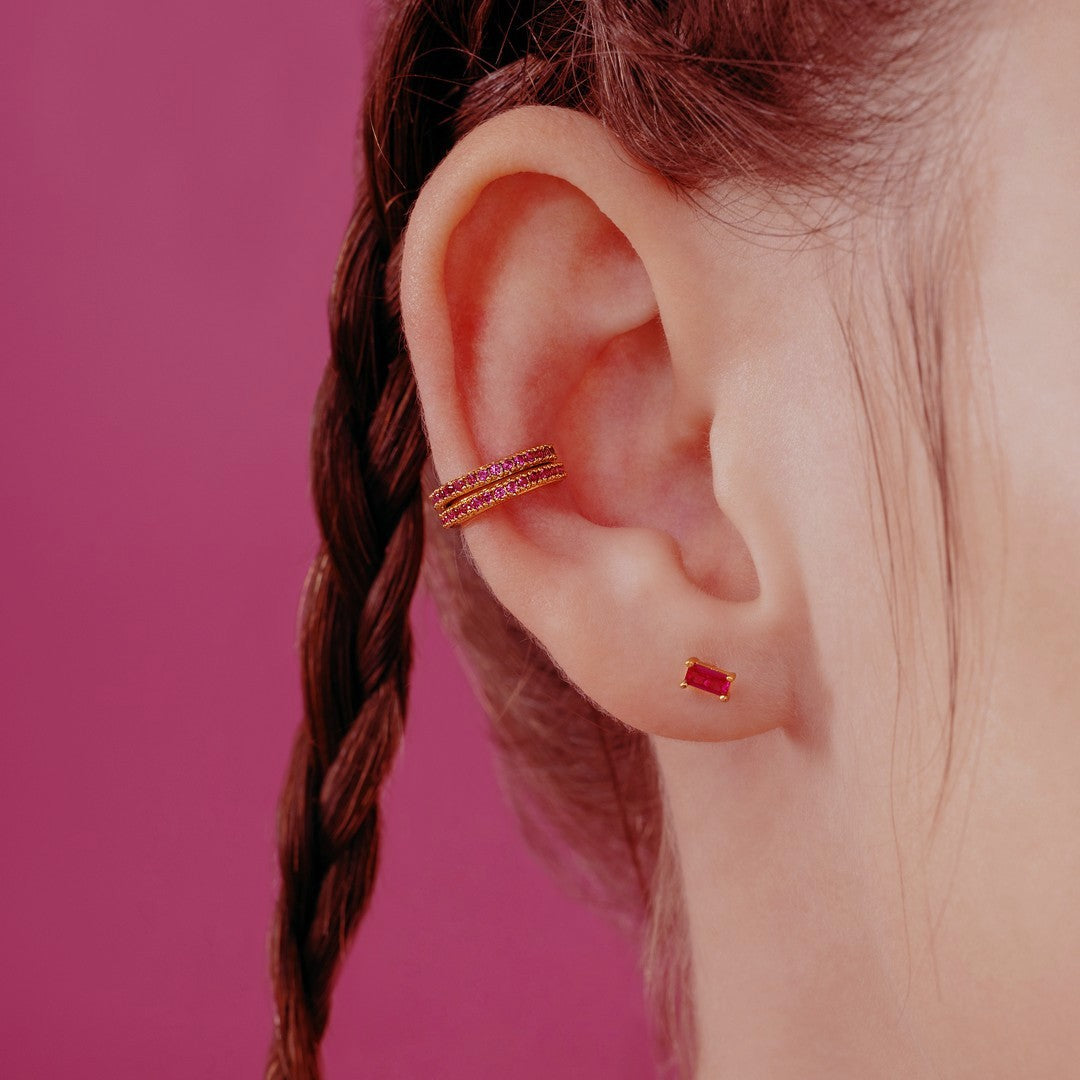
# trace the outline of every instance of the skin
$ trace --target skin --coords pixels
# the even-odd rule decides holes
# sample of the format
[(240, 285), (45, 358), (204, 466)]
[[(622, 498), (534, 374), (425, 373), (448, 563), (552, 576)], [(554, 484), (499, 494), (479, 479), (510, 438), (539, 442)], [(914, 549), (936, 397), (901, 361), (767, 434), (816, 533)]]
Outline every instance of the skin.
[[(589, 697), (654, 738), (682, 871), (693, 964), (699, 1077), (1080, 1077), (1080, 735), (1076, 658), (1080, 629), (1080, 159), (1080, 12), (1072, 4), (1020, 6), (978, 43), (991, 60), (964, 115), (964, 153), (938, 191), (938, 207), (962, 208), (951, 249), (962, 254), (941, 302), (950, 373), (943, 398), (962, 552), (960, 687), (946, 776), (948, 674), (935, 478), (886, 375), (899, 362), (884, 306), (899, 277), (900, 230), (874, 207), (829, 222), (813, 244), (776, 194), (715, 189), (715, 206), (753, 208), (754, 235), (692, 205), (627, 160), (592, 120), (553, 109), (519, 109), (483, 124), (454, 149), (422, 191), (406, 235), (402, 284), (403, 316), (437, 470), (448, 478), (517, 448), (551, 440), (568, 466), (566, 482), (508, 504), (467, 526), (468, 547), (492, 589)], [(885, 489), (904, 527), (888, 545), (845, 323), (870, 381)], [(678, 687), (684, 660), (694, 654), (739, 673), (729, 702)], [(930, 214), (902, 225), (929, 250), (942, 220)], [(912, 273), (941, 273), (931, 259)]]

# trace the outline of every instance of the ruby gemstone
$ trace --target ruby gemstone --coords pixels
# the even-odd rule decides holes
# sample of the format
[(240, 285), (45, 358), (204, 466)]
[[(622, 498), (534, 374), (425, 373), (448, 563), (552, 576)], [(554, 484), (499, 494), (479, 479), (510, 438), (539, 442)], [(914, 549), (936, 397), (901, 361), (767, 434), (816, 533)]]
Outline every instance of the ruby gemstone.
[(684, 682), (688, 686), (723, 697), (728, 697), (730, 690), (733, 676), (720, 670), (696, 661), (689, 664), (684, 677)]

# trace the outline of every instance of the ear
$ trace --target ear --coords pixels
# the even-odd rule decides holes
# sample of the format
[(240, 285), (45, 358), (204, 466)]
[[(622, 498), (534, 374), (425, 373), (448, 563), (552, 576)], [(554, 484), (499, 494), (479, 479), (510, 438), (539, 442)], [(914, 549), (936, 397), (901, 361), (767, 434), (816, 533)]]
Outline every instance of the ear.
[[(776, 426), (756, 416), (765, 406), (769, 366), (753, 371), (755, 322), (746, 279), (776, 286), (760, 264), (746, 275), (701, 211), (656, 175), (629, 160), (599, 123), (579, 113), (527, 106), (482, 123), (455, 147), (424, 186), (409, 221), (402, 259), (402, 315), (435, 465), (443, 482), (526, 446), (553, 442), (568, 472), (565, 481), (505, 502), (464, 526), (466, 544), (497, 599), (535, 636), (570, 680), (601, 708), (644, 732), (681, 739), (731, 741), (790, 724), (798, 712), (794, 694), (806, 625), (793, 550), (784, 544), (784, 506), (769, 490)], [(681, 685), (691, 656), (738, 674), (728, 700)]]

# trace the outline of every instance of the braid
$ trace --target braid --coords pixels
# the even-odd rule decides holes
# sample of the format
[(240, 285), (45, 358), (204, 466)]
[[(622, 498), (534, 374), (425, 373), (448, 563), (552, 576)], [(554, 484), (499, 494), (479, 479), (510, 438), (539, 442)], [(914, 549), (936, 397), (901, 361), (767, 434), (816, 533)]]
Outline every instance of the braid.
[(415, 193), (449, 147), (456, 104), (445, 80), (466, 81), (459, 58), (464, 37), (420, 5), (401, 4), (386, 32), (363, 116), (366, 173), (342, 250), (331, 299), (331, 357), (317, 398), (312, 443), (313, 492), (323, 541), (305, 585), (300, 642), (305, 715), (294, 745), (279, 808), (280, 893), (272, 928), (271, 949), (276, 1015), (266, 1080), (318, 1080), (319, 1046), (328, 1023), (331, 991), (344, 951), (371, 898), (379, 852), (379, 794), (403, 735), (412, 652), (408, 612), (420, 571), (423, 547), (422, 472), (427, 453), (413, 378), (400, 327), (396, 276), (398, 244)]
[(319, 1076), (318, 1047), (328, 1022), (330, 989), (345, 946), (369, 902), (377, 864), (379, 833), (378, 794), (400, 741), (404, 725), (411, 651), (408, 611), (420, 568), (423, 523), (419, 484), (426, 452), (411, 372), (381, 292), (386, 260), (370, 210), (365, 203), (353, 218), (333, 296), (332, 357), (320, 389), (313, 438), (313, 486), (323, 540), (306, 585), (301, 632), (304, 720), (295, 743), (280, 806), (279, 853), (282, 884), (273, 930), (273, 968), (278, 1019), (266, 1076), (302, 1080)]
[[(394, 203), (384, 186), (387, 163), (368, 147), (366, 184), (346, 236), (331, 299), (331, 358), (318, 395), (312, 441), (313, 491), (323, 540), (305, 586), (300, 643), (305, 716), (294, 745), (279, 809), (280, 893), (273, 924), (271, 947), (276, 1016), (266, 1075), (269, 1080), (316, 1080), (320, 1074), (319, 1045), (328, 1024), (332, 986), (346, 946), (371, 899), (379, 853), (379, 794), (403, 734), (412, 651), (408, 612), (420, 570), (423, 542), (420, 479), (426, 453), (414, 383), (402, 340), (395, 303), (386, 295), (388, 261), (401, 227), (401, 211), (386, 213)], [(367, 112), (387, 115), (373, 93)]]

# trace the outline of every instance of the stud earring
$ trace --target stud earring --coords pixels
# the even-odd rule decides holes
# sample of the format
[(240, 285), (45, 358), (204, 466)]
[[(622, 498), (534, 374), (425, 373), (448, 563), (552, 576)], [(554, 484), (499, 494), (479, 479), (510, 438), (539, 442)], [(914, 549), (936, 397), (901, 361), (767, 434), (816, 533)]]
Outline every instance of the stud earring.
[(562, 480), (566, 474), (564, 465), (559, 461), (553, 445), (543, 444), (499, 459), (441, 485), (429, 495), (444, 528), (464, 525), (486, 511), (506, 500)]
[(692, 688), (716, 695), (722, 701), (728, 701), (735, 674), (705, 663), (693, 657), (685, 661), (686, 670), (680, 686), (684, 688)]

